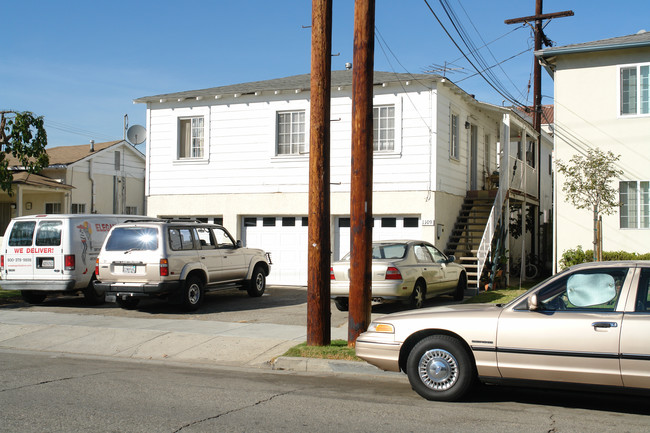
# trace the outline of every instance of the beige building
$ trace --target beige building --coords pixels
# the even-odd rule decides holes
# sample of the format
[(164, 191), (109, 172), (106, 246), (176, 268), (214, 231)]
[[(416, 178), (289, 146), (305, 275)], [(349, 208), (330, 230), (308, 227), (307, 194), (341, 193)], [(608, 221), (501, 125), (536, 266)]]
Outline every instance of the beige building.
[(74, 214), (91, 213), (114, 214), (144, 214), (144, 184), (145, 164), (144, 155), (125, 140), (118, 140), (110, 142), (48, 148), (49, 165), (38, 174), (30, 174), (22, 170), (17, 159), (8, 157), (9, 168), (14, 171), (13, 194), (0, 193), (0, 234), (3, 234), (11, 218), (25, 215), (70, 213)]
[[(598, 148), (621, 156), (616, 167), (623, 171), (622, 178), (616, 179), (615, 187), (619, 190), (620, 208), (612, 215), (603, 215), (603, 251), (650, 252), (650, 175), (647, 171), (650, 161), (650, 32), (642, 31), (633, 35), (542, 50), (535, 53), (554, 80), (554, 130), (555, 158), (567, 163), (574, 154), (583, 154), (589, 149)], [(556, 229), (554, 240), (554, 251), (556, 265), (565, 251), (581, 246), (585, 250), (593, 248), (592, 210), (577, 210), (566, 199), (561, 189), (566, 179), (556, 173), (554, 218)]]

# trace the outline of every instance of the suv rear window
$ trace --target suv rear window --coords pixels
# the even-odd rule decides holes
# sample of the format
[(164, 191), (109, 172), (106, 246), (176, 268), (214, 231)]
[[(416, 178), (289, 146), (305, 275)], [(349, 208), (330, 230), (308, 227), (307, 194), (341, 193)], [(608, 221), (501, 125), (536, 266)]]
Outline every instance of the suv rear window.
[(23, 221), (17, 222), (13, 225), (9, 238), (8, 245), (13, 247), (20, 246), (31, 246), (36, 223), (33, 221)]
[(156, 250), (158, 247), (158, 232), (156, 228), (138, 227), (119, 227), (113, 229), (110, 236), (107, 240), (105, 249), (108, 251), (146, 250)]

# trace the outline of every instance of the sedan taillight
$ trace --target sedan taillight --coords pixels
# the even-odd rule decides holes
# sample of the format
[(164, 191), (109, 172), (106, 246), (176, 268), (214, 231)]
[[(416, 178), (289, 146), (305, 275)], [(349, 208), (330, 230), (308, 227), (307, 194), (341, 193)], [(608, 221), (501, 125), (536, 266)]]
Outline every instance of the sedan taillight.
[(336, 279), (335, 276), (334, 272), (332, 267), (330, 267), (330, 280), (334, 280)]
[(395, 267), (388, 267), (386, 273), (385, 279), (388, 280), (401, 280), (402, 276), (399, 270)]

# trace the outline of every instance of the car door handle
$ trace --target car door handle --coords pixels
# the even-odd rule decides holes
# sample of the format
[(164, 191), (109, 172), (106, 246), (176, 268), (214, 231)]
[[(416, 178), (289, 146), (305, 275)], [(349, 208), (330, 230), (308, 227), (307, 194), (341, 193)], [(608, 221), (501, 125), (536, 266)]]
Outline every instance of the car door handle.
[(591, 324), (595, 329), (598, 328), (614, 328), (618, 327), (618, 323), (614, 322), (594, 322)]

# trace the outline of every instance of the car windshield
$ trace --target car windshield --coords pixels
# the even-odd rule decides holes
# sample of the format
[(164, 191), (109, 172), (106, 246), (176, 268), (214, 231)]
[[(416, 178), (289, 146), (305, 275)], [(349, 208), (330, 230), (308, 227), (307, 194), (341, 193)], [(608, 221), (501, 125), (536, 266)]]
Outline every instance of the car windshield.
[(107, 239), (105, 250), (110, 251), (149, 250), (156, 250), (158, 246), (157, 228), (137, 227), (119, 227), (114, 228), (108, 240)]
[[(407, 245), (403, 243), (384, 243), (380, 244), (373, 244), (372, 249), (372, 259), (391, 259), (395, 260), (404, 258), (406, 251)], [(348, 253), (340, 260), (346, 261), (350, 261), (350, 253)]]

